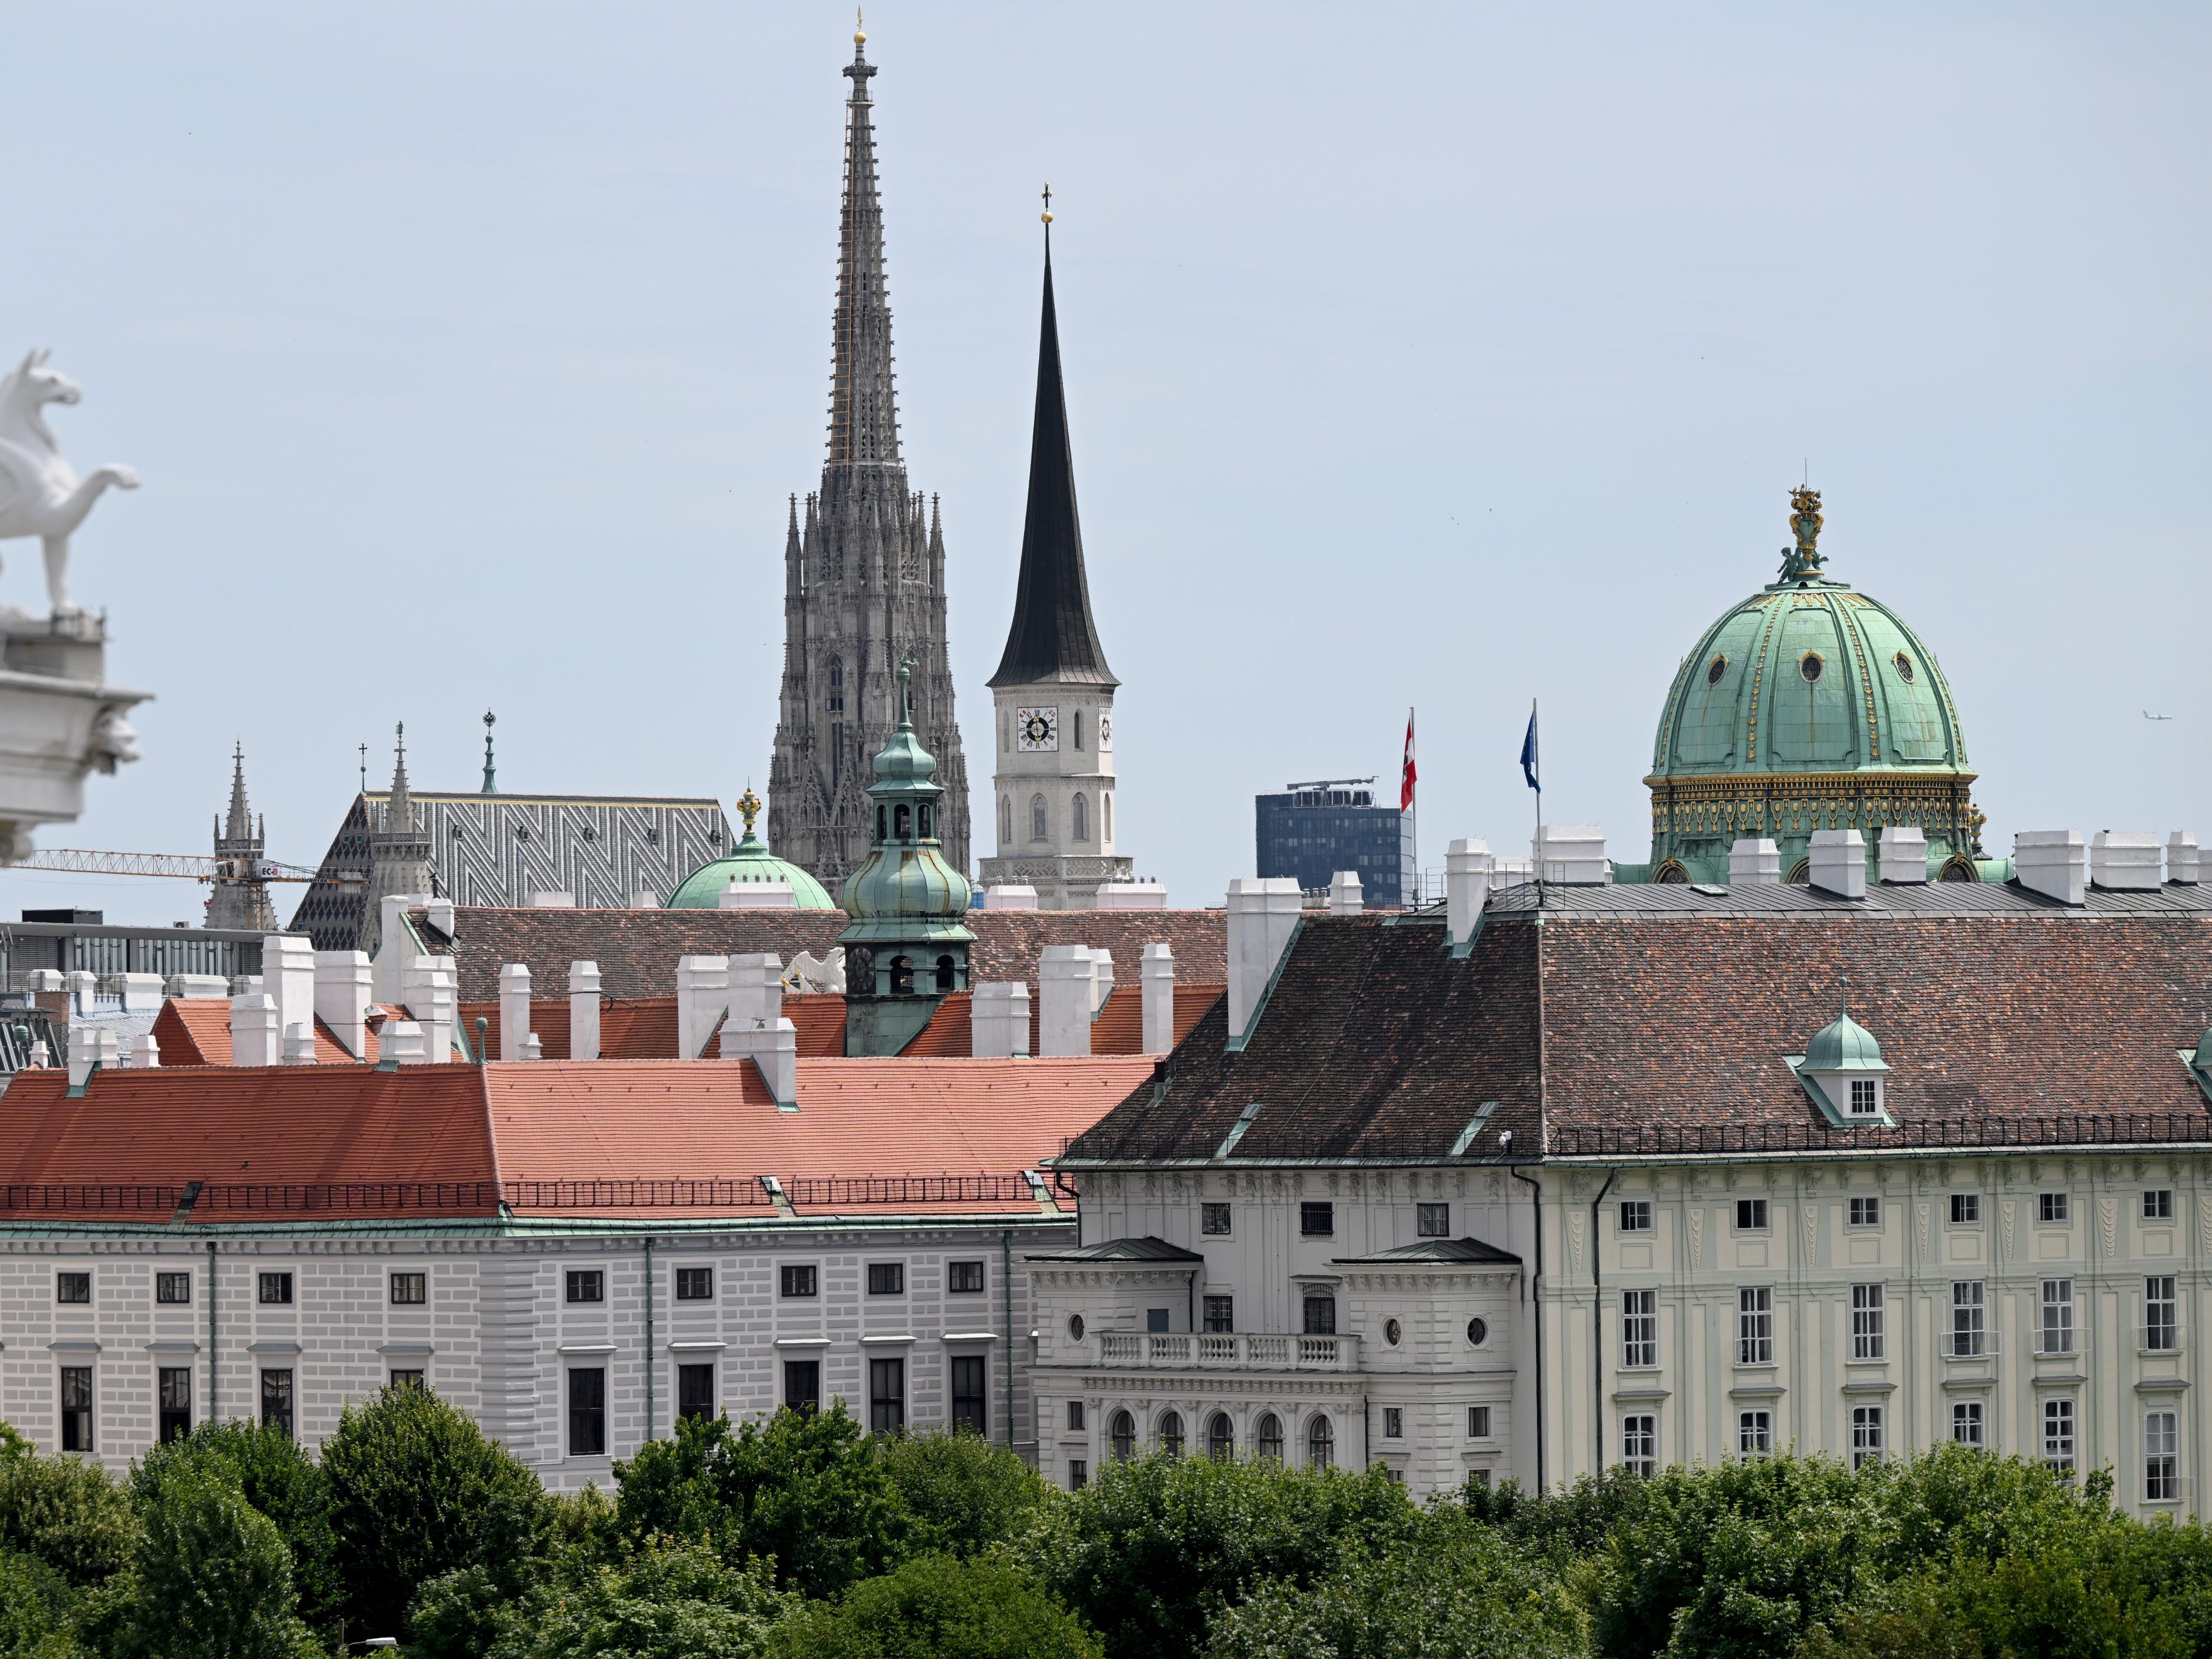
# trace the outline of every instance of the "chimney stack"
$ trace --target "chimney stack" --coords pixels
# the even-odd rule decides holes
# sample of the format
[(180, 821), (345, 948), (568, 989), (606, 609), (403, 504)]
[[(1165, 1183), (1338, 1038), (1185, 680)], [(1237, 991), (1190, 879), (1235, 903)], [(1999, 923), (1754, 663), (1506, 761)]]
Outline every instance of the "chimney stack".
[(1165, 1054), (1174, 1047), (1176, 970), (1171, 946), (1164, 942), (1145, 945), (1140, 960), (1142, 1052), (1147, 1054)]
[(1094, 908), (1103, 911), (1160, 911), (1168, 908), (1166, 888), (1154, 878), (1146, 878), (1137, 881), (1103, 883), (1096, 890)]
[(1094, 1018), (1103, 1009), (1115, 986), (1114, 960), (1109, 951), (1097, 947), (1090, 947), (1089, 951), (1092, 969), (1091, 1010)]
[(312, 1065), (316, 1063), (316, 1053), (312, 1025), (302, 1022), (295, 1022), (284, 1028), (282, 1046), (282, 1063), (285, 1065)]
[(1335, 872), (1328, 892), (1328, 913), (1334, 916), (1357, 915), (1364, 913), (1364, 897), (1361, 880), (1356, 871)]
[(133, 1068), (148, 1069), (158, 1068), (161, 1063), (158, 1041), (150, 1030), (135, 1037), (121, 1060), (121, 1064)]
[[(754, 1063), (779, 1109), (796, 1110), (796, 1028), (791, 1019), (779, 1017), (767, 1028), (747, 1034), (754, 1041), (747, 1056)], [(725, 1058), (730, 1057), (726, 1046)]]
[(1025, 981), (981, 983), (974, 988), (971, 1006), (971, 1056), (977, 1058), (1006, 1058), (1028, 1054), (1031, 1004)]
[(240, 1066), (263, 1066), (280, 1064), (281, 1054), (276, 1002), (264, 993), (254, 992), (232, 998), (230, 1019), (234, 1065)]
[(1612, 876), (1602, 828), (1595, 825), (1540, 825), (1531, 844), (1537, 878), (1546, 884), (1563, 885), (1610, 885)]
[(1038, 908), (1036, 888), (1030, 884), (999, 884), (985, 887), (983, 893), (983, 908), (987, 910), (1022, 910), (1033, 911)]
[(1923, 830), (1917, 827), (1890, 826), (1880, 831), (1878, 855), (1881, 881), (1885, 884), (1924, 884), (1928, 882), (1927, 844)]
[(106, 1070), (118, 1068), (118, 1048), (115, 1032), (108, 1027), (78, 1026), (70, 1032), (68, 1049), (68, 1074), (71, 1091), (82, 1091), (95, 1066)]
[(1729, 855), (1729, 880), (1731, 886), (1747, 884), (1779, 884), (1783, 882), (1778, 845), (1771, 839), (1746, 838), (1733, 842)]
[(678, 958), (677, 978), (677, 1011), (678, 1058), (688, 1060), (700, 1059), (718, 1021), (728, 1010), (729, 959), (726, 956), (688, 955)]
[(2160, 843), (2154, 833), (2112, 832), (2099, 831), (2091, 842), (2089, 855), (2091, 881), (2097, 888), (2108, 890), (2154, 890), (2162, 885)]
[(518, 1061), (523, 1058), (526, 1038), (532, 1034), (531, 975), (526, 963), (502, 964), (498, 977), (500, 1022), (500, 1059), (503, 1061)]
[(1856, 829), (1813, 831), (1808, 849), (1809, 883), (1814, 887), (1841, 897), (1863, 900), (1867, 893), (1866, 849), (1862, 834)]
[(1455, 945), (1471, 939), (1487, 902), (1496, 862), (1484, 841), (1462, 838), (1448, 844), (1445, 860), (1448, 934)]
[(126, 1013), (159, 1012), (164, 996), (164, 981), (160, 974), (138, 972), (116, 975), (121, 995), (121, 1011)]
[(757, 909), (792, 909), (796, 908), (795, 890), (792, 883), (786, 881), (742, 881), (732, 878), (719, 894), (719, 908), (724, 910)]
[(2166, 842), (2166, 878), (2169, 882), (2192, 884), (2199, 884), (2201, 863), (2198, 844), (2192, 832), (2178, 830), (2170, 833)]
[(2015, 832), (2013, 860), (2014, 876), (2023, 888), (2077, 907), (2086, 902), (2086, 849), (2082, 833), (2075, 830)]
[(389, 1020), (382, 1026), (380, 1036), (380, 1063), (390, 1065), (425, 1064), (431, 1059), (423, 1026), (418, 1022), (409, 1020)]
[(1303, 899), (1297, 881), (1289, 878), (1235, 878), (1231, 882), (1226, 898), (1227, 1010), (1229, 1036), (1241, 1042), (1299, 921)]
[(371, 998), (372, 968), (367, 954), (357, 951), (315, 952), (313, 958), (314, 976), (313, 1013), (356, 1060), (366, 1057), (365, 1026)]
[(457, 984), (451, 958), (418, 954), (409, 962), (402, 973), (402, 1001), (422, 1030), (425, 1063), (439, 1064), (449, 1062), (459, 1022)]
[(573, 1060), (598, 1060), (600, 1056), (600, 976), (595, 960), (572, 961), (568, 969), (569, 1021), (569, 1057)]
[(750, 1056), (762, 1060), (765, 1073), (766, 1056), (774, 1045), (774, 1033), (781, 1018), (782, 969), (780, 957), (771, 952), (736, 955), (728, 958), (727, 1015), (722, 1028), (721, 1054), (726, 1060)]
[(1044, 946), (1038, 965), (1040, 1010), (1039, 1048), (1042, 1056), (1089, 1056), (1091, 1052), (1091, 1023), (1095, 1006), (1096, 969), (1091, 948), (1078, 945)]

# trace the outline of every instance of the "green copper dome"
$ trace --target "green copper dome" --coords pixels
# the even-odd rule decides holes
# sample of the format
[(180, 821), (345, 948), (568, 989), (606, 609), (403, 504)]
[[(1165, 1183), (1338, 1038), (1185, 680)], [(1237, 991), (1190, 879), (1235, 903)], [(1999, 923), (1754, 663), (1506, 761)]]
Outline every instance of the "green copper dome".
[(753, 823), (762, 805), (749, 788), (737, 804), (744, 825), (742, 839), (730, 854), (702, 866), (689, 875), (667, 900), (665, 908), (719, 908), (721, 894), (732, 882), (751, 883), (787, 882), (793, 886), (794, 908), (804, 909), (836, 909), (836, 902), (817, 880), (803, 868), (775, 856), (756, 836)]
[(1817, 491), (1792, 491), (1794, 547), (1785, 550), (1780, 579), (1737, 604), (1705, 631), (1674, 676), (1658, 726), (1650, 775), (1655, 830), (1650, 880), (1725, 880), (1729, 845), (1737, 838), (1774, 838), (1794, 878), (1814, 830), (1859, 828), (1873, 860), (1881, 827), (1920, 827), (1927, 836), (1933, 870), (1950, 878), (1974, 879), (1971, 860), (1979, 819), (1969, 796), (1972, 779), (1951, 692), (1933, 653), (1905, 621), (1880, 602), (1826, 574), (1816, 540), (1823, 520)]
[(972, 890), (967, 877), (944, 859), (939, 833), (939, 801), (944, 792), (933, 781), (936, 762), (921, 744), (912, 726), (908, 690), (911, 664), (902, 661), (897, 672), (902, 717), (896, 730), (872, 762), (874, 780), (868, 790), (875, 816), (873, 846), (868, 858), (844, 883), (842, 906), (854, 920), (840, 937), (846, 945), (962, 943), (973, 938), (960, 921), (969, 907)]
[(1836, 1020), (1817, 1032), (1808, 1044), (1802, 1069), (1808, 1073), (1879, 1073), (1891, 1069), (1881, 1058), (1880, 1045), (1873, 1034), (1843, 1012)]

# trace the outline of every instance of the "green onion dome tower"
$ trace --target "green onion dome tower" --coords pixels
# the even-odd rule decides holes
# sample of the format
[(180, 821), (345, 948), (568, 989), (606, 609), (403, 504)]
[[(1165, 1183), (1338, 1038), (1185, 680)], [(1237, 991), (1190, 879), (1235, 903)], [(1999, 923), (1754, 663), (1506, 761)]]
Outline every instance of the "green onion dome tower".
[(1817, 542), (1823, 522), (1819, 493), (1807, 487), (1791, 491), (1793, 547), (1784, 550), (1779, 579), (1734, 606), (1708, 629), (1680, 664), (1658, 726), (1651, 775), (1652, 852), (1644, 880), (1724, 883), (1735, 840), (1768, 838), (1778, 844), (1785, 880), (1803, 881), (1812, 832), (1857, 828), (1867, 841), (1870, 878), (1878, 872), (1879, 832), (1885, 827), (1918, 827), (1926, 837), (1931, 875), (1945, 880), (1976, 880), (1981, 815), (1972, 804), (1970, 769), (1952, 694), (1932, 652), (1893, 610), (1825, 573)]
[(755, 834), (755, 823), (763, 805), (749, 787), (735, 805), (744, 823), (744, 835), (730, 854), (693, 870), (670, 896), (664, 908), (718, 908), (724, 891), (732, 883), (788, 883), (793, 887), (794, 908), (833, 910), (836, 903), (820, 882), (802, 867), (774, 855)]
[(907, 656), (896, 670), (900, 723), (872, 762), (873, 781), (868, 789), (875, 820), (872, 851), (844, 884), (842, 905), (852, 920), (840, 936), (847, 966), (846, 1052), (848, 1056), (896, 1055), (928, 1022), (939, 1001), (947, 994), (969, 989), (969, 951), (975, 935), (962, 923), (973, 894), (969, 881), (944, 857), (940, 838), (943, 787), (935, 782), (936, 761), (921, 744), (914, 729), (909, 688), (915, 659)]

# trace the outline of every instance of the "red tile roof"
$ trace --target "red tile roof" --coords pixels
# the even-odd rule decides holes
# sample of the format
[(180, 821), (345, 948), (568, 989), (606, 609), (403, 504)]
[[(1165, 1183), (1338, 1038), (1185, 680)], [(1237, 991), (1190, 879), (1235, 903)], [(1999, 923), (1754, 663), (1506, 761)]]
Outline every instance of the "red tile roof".
[[(234, 1065), (229, 1000), (222, 999), (167, 999), (151, 1027), (163, 1066)], [(317, 1063), (327, 1065), (358, 1063), (319, 1018), (314, 1024)], [(368, 1058), (373, 1061), (376, 1055), (374, 1036), (367, 1036)]]
[[(677, 1059), (676, 999), (672, 996), (623, 1000), (601, 1000), (600, 1058), (607, 1060)], [(844, 998), (832, 994), (784, 997), (783, 1012), (797, 1027), (799, 1054), (807, 1058), (842, 1057)], [(534, 998), (532, 1002), (531, 1029), (539, 1038), (541, 1060), (571, 1059), (569, 1003), (566, 998)], [(460, 1004), (463, 1027), (473, 1044), (477, 1018), (486, 1018), (486, 1051), (495, 1057), (501, 1052), (501, 1025), (499, 1003), (495, 1000)]]

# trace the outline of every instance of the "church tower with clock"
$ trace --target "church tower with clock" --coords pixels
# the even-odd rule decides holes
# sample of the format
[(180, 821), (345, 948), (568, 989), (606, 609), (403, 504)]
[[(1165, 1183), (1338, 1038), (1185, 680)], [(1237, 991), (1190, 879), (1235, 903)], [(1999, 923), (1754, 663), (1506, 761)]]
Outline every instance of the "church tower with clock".
[(1041, 908), (1094, 908), (1100, 885), (1131, 879), (1132, 862), (1116, 852), (1113, 700), (1119, 683), (1107, 665), (1090, 607), (1073, 480), (1050, 264), (1048, 210), (1039, 362), (1024, 540), (1013, 617), (1002, 660), (989, 683), (994, 699), (996, 856), (981, 860), (982, 883), (1034, 885)]

